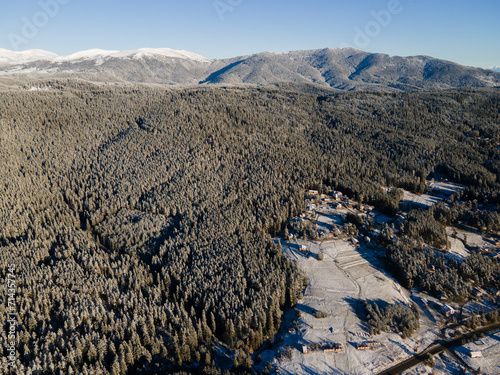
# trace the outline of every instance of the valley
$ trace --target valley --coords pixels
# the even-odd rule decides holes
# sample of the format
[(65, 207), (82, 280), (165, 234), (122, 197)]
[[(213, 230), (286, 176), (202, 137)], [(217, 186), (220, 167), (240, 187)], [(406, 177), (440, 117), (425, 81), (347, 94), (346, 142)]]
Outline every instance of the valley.
[[(19, 373), (207, 374), (283, 371), (357, 371), (374, 374), (412, 355), (439, 336), (444, 323), (454, 320), (442, 314), (445, 303), (473, 318), (465, 323), (472, 327), (497, 319), (490, 291), (499, 289), (499, 267), (495, 252), (499, 229), (499, 91), (493, 88), (474, 88), (427, 92), (334, 92), (313, 87), (214, 86), (168, 87), (153, 85), (97, 83), (75, 78), (37, 79), (2, 77), (0, 118), (0, 282), (9, 284), (15, 270), (15, 297), (0, 293), (0, 307), (7, 308), (14, 298), (17, 311), (15, 361)], [(0, 338), (7, 343), (9, 331), (1, 331)], [(9, 373), (6, 356), (0, 371)], [(423, 309), (423, 298), (429, 301), (430, 311)]]

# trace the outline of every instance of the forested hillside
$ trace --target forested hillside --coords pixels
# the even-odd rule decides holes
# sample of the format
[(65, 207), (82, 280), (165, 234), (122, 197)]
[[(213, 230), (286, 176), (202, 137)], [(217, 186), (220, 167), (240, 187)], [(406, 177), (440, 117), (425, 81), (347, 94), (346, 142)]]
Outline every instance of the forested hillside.
[[(405, 94), (347, 93), (318, 96), (279, 89), (233, 88), (160, 89), (99, 86), (73, 81), (46, 82), (49, 91), (5, 90), (0, 96), (0, 277), (4, 285), (9, 264), (16, 264), (18, 325), (18, 373), (69, 374), (175, 373), (180, 372), (217, 373), (213, 349), (216, 341), (241, 350), (235, 365), (241, 372), (251, 367), (250, 354), (278, 331), (283, 309), (294, 305), (305, 284), (304, 276), (295, 264), (289, 262), (271, 240), (289, 218), (303, 210), (304, 189), (328, 186), (391, 211), (397, 206), (397, 199), (380, 188), (386, 185), (418, 191), (429, 174), (437, 171), (470, 186), (470, 198), (498, 204), (500, 165), (500, 92), (496, 90), (470, 90)], [(7, 294), (0, 294), (3, 326)], [(6, 349), (6, 329), (1, 330), (2, 347)], [(0, 371), (7, 372), (6, 350)]]

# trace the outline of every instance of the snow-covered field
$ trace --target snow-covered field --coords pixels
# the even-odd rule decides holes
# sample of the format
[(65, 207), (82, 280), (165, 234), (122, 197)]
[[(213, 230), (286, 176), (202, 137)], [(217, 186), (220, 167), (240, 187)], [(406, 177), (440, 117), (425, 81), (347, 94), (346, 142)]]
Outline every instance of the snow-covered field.
[(428, 188), (431, 193), (429, 194), (415, 194), (405, 190), (404, 195), (402, 201), (423, 207), (429, 207), (440, 201), (447, 199), (451, 195), (456, 192), (464, 188), (464, 186), (457, 184), (444, 181), (429, 181), (428, 184)]
[[(496, 375), (500, 374), (500, 331), (496, 331), (474, 342), (469, 343), (455, 350), (456, 354), (460, 356), (469, 366), (476, 370), (479, 368), (481, 369), (481, 374), (490, 375)], [(470, 358), (470, 352), (481, 352), (482, 358)]]
[[(282, 249), (288, 258), (297, 261), (308, 277), (309, 284), (297, 306), (301, 313), (300, 318), (296, 318), (293, 311), (289, 312), (288, 321), (297, 320), (296, 329), (284, 335), (281, 347), (288, 347), (293, 359), (280, 361), (275, 364), (281, 374), (374, 374), (403, 360), (417, 351), (421, 351), (436, 339), (440, 322), (430, 319), (426, 313), (421, 311), (421, 328), (412, 338), (403, 340), (399, 334), (382, 332), (380, 335), (370, 336), (370, 328), (358, 317), (364, 314), (363, 302), (369, 300), (381, 303), (402, 303), (407, 305), (411, 303), (410, 294), (383, 270), (380, 258), (382, 248), (365, 243), (354, 245), (345, 238), (325, 241), (292, 240), (288, 242), (281, 240)], [(332, 209), (319, 209), (317, 221), (319, 228), (331, 228), (334, 223), (338, 224), (338, 216), (346, 213)], [(341, 343), (345, 350), (339, 353), (325, 353), (321, 351), (302, 353), (302, 345)], [(381, 343), (380, 347), (365, 351), (356, 350), (356, 344), (367, 341), (377, 341)], [(313, 311), (321, 311), (327, 313), (327, 318), (316, 318)], [(264, 360), (271, 357), (271, 352), (261, 354)], [(298, 249), (303, 245), (307, 247), (308, 252), (302, 252)], [(318, 260), (319, 253), (323, 254), (323, 260)]]
[[(437, 331), (433, 331), (431, 326), (436, 326), (422, 314), (422, 329), (410, 339), (403, 340), (398, 334), (384, 333), (371, 337), (369, 334), (370, 328), (358, 318), (357, 312), (363, 313), (363, 301), (374, 300), (390, 303), (411, 303), (408, 292), (377, 266), (378, 260), (373, 254), (378, 251), (375, 247), (364, 245), (355, 246), (345, 240), (335, 240), (320, 242), (300, 241), (282, 242), (283, 251), (291, 259), (296, 259), (309, 278), (309, 285), (297, 307), (301, 312), (298, 331), (285, 337), (286, 344), (292, 347), (293, 360), (278, 363), (281, 373), (292, 374), (373, 374), (410, 356), (416, 349), (420, 351), (435, 339)], [(325, 344), (340, 342), (346, 350), (341, 353), (329, 354), (321, 352), (302, 354), (299, 348), (312, 343)], [(366, 351), (357, 350), (355, 344), (367, 341), (378, 341), (383, 345), (379, 348)], [(311, 252), (311, 256), (306, 256), (298, 250), (299, 245), (305, 244)], [(328, 317), (320, 319), (314, 318), (313, 309), (327, 313)], [(321, 251), (325, 258), (319, 262), (316, 255)]]
[(465, 233), (464, 231), (451, 227), (446, 227), (446, 232), (448, 236), (448, 240), (450, 243), (450, 249), (448, 254), (453, 257), (457, 260), (461, 261), (466, 258), (470, 255), (470, 251), (465, 248), (464, 241), (464, 235), (466, 235), (468, 239), (468, 243), (483, 243), (481, 236), (470, 233), (469, 232)]
[(424, 194), (418, 195), (405, 190), (404, 195), (402, 201), (423, 207), (429, 207), (440, 201), (442, 201), (442, 199), (436, 196), (432, 195)]

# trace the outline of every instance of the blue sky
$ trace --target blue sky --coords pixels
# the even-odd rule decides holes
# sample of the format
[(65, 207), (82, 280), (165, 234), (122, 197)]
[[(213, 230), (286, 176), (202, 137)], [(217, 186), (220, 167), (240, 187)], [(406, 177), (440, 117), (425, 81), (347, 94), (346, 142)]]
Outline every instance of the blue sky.
[(93, 48), (125, 50), (146, 47), (167, 47), (195, 52), (210, 58), (231, 57), (265, 51), (277, 52), (301, 49), (348, 46), (371, 52), (379, 52), (403, 56), (423, 54), (454, 61), (467, 65), (483, 67), (500, 64), (500, 0), (469, 1), (459, 0), (377, 0), (367, 1), (345, 0), (317, 0), (312, 2), (291, 0), (155, 0), (132, 1), (128, 0), (11, 0), (3, 2), (0, 20), (0, 48), (23, 50), (28, 49), (43, 49), (62, 55)]

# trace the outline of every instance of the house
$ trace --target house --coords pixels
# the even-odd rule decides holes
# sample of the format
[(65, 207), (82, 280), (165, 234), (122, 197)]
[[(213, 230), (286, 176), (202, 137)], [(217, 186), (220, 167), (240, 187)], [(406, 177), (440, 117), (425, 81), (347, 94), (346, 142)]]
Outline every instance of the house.
[(493, 289), (490, 289), (491, 294), (496, 297), (499, 297), (500, 295), (500, 290), (498, 290), (491, 288)]
[(451, 306), (447, 305), (443, 305), (442, 310), (442, 311), (445, 315), (446, 316), (454, 315), (455, 311)]
[(500, 254), (498, 253), (491, 252), (485, 255), (485, 256), (491, 259), (495, 259), (500, 258)]
[(337, 204), (335, 208), (338, 210), (341, 210), (343, 208), (342, 204), (338, 203), (340, 204)]
[(307, 345), (303, 345), (302, 348), (302, 353), (306, 354), (309, 353), (309, 349)]
[(359, 240), (355, 239), (357, 238), (353, 238), (352, 237), (351, 242), (355, 245), (359, 244)]
[(340, 199), (343, 195), (343, 193), (338, 191), (333, 191), (332, 193), (332, 197), (336, 200)]
[(318, 195), (318, 191), (316, 190), (309, 190), (308, 193), (310, 195), (316, 196)]
[(480, 297), (484, 295), (485, 293), (486, 292), (482, 289), (478, 287), (473, 287), (472, 290), (472, 294), (476, 297)]
[(308, 250), (308, 249), (305, 245), (301, 245), (299, 248), (299, 251), (303, 252), (307, 252)]
[(368, 346), (364, 343), (359, 343), (357, 344), (356, 345), (357, 350), (369, 350), (372, 348)]
[(447, 301), (448, 299), (447, 295), (444, 293), (443, 293), (439, 295), (439, 299), (442, 301)]
[(470, 357), (473, 358), (481, 358), (483, 357), (481, 352), (479, 351), (471, 351), (469, 354)]
[(357, 342), (356, 347), (359, 350), (369, 350), (375, 347), (381, 346), (382, 345), (380, 342), (376, 341), (372, 341), (368, 342), (358, 343)]
[(327, 345), (322, 348), (323, 350), (323, 352), (328, 353), (343, 352), (344, 350), (343, 345), (340, 343), (336, 343), (328, 345)]
[(311, 211), (316, 209), (316, 205), (313, 203), (308, 203), (306, 207), (307, 207), (307, 210)]

